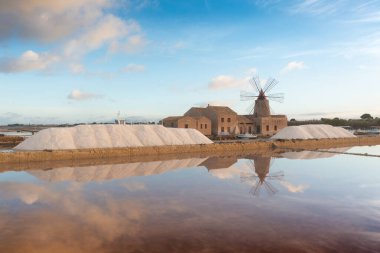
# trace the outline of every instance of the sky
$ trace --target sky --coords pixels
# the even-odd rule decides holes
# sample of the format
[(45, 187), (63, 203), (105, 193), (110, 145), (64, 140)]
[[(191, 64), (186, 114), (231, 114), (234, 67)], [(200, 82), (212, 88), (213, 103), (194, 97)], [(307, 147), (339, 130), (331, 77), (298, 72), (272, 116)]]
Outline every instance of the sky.
[(229, 106), (239, 114), (248, 114), (251, 101), (240, 101), (240, 91), (255, 91), (248, 80), (255, 75), (259, 75), (263, 86), (268, 78), (276, 78), (279, 82), (272, 92), (285, 94), (284, 103), (270, 102), (274, 114), (286, 114), (289, 119), (319, 119), (323, 117), (358, 118), (364, 113), (380, 117), (380, 0), (285, 0), (64, 0), (55, 1), (45, 0), (0, 0), (0, 124), (22, 123), (26, 124), (55, 123), (108, 122), (116, 118), (118, 113), (129, 120), (158, 120), (167, 116), (182, 115), (192, 106), (222, 105)]

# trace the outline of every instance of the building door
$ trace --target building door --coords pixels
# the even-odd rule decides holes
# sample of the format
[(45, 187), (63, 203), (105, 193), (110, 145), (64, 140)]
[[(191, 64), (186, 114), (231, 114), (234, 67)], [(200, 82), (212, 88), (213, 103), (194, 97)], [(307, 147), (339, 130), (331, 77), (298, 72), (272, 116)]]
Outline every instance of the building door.
[(258, 126), (256, 128), (256, 133), (259, 134), (261, 133), (261, 128), (262, 127)]

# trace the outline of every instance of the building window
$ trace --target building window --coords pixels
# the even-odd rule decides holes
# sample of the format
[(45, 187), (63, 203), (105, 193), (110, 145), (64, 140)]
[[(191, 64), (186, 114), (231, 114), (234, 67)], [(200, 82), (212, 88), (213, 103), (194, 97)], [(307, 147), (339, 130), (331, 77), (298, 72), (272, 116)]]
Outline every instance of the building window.
[(231, 122), (231, 118), (227, 118), (227, 122)]
[(261, 128), (262, 127), (258, 126), (256, 128), (256, 133), (259, 133), (257, 134), (261, 133)]
[(230, 127), (227, 127), (227, 132), (231, 133), (230, 132)]
[(266, 131), (269, 131), (269, 125), (266, 126)]
[(240, 133), (243, 133), (243, 129), (244, 128), (240, 127)]
[(187, 124), (185, 124), (185, 128), (189, 128), (189, 125)]
[(275, 125), (274, 128), (275, 131), (277, 131), (277, 125)]
[(221, 132), (224, 132), (224, 127), (221, 127)]
[(222, 116), (221, 121), (222, 122), (224, 122), (224, 118)]
[(252, 133), (252, 130), (250, 125), (248, 131), (250, 133)]
[(200, 124), (200, 129), (203, 129), (203, 124)]
[(207, 129), (207, 124), (205, 124), (205, 129)]

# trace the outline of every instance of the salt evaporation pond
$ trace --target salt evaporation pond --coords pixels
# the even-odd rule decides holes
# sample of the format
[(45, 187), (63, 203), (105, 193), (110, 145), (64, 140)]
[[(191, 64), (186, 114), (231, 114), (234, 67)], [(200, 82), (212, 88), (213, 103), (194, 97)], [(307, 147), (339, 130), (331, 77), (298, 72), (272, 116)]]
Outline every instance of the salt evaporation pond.
[[(238, 159), (234, 156), (205, 158), (196, 157), (176, 160), (95, 165), (96, 163), (75, 167), (61, 165), (57, 168), (36, 168), (14, 172), (11, 167), (2, 169), (0, 179), (0, 252), (206, 252), (380, 252), (380, 158), (313, 152), (285, 153), (285, 158), (253, 155)], [(369, 153), (377, 153), (380, 146), (341, 149), (344, 153), (362, 149)]]

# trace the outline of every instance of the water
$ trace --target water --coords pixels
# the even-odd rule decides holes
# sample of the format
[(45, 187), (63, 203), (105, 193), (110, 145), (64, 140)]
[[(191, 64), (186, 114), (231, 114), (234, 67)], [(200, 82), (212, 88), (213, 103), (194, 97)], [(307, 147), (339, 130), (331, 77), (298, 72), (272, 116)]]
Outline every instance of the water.
[(11, 136), (15, 136), (28, 137), (32, 136), (32, 132), (20, 131), (0, 131), (0, 135)]
[[(286, 158), (275, 158), (258, 156), (201, 158), (111, 165), (96, 165), (84, 167), (64, 167), (53, 169), (16, 171), (4, 170), (0, 175), (0, 252), (339, 252), (380, 252), (380, 158), (325, 153), (285, 153)], [(363, 150), (367, 153), (378, 153), (380, 146), (372, 147), (352, 148), (356, 152)]]

